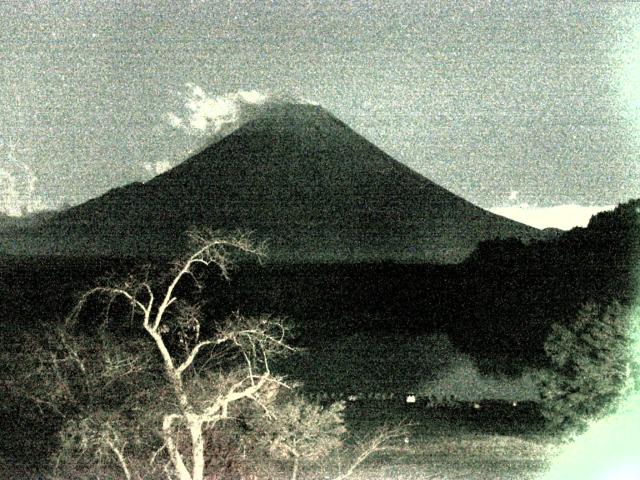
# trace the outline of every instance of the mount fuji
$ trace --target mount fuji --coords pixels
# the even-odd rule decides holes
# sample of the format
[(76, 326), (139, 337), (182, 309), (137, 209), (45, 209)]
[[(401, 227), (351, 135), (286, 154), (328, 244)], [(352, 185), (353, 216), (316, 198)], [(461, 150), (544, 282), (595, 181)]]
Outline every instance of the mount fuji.
[(307, 104), (279, 103), (266, 108), (264, 112), (173, 168), (144, 183), (132, 183), (57, 214), (34, 226), (3, 234), (0, 238), (0, 253), (53, 255), (173, 256), (184, 247), (184, 232), (195, 225), (231, 231), (251, 231), (254, 239), (267, 241), (268, 260), (290, 262), (331, 262), (384, 261), (453, 263), (463, 260), (481, 240), (512, 237), (524, 240), (540, 237), (539, 230), (483, 210), (431, 181), (392, 158), (321, 107)]

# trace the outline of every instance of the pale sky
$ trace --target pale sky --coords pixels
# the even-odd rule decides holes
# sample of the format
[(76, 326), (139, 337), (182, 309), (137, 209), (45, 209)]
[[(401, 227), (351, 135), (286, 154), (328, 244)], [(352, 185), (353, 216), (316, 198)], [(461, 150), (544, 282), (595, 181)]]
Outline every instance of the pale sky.
[(586, 227), (591, 217), (600, 212), (614, 209), (616, 205), (584, 206), (570, 204), (542, 207), (531, 206), (527, 204), (519, 204), (517, 205), (496, 207), (488, 209), (499, 215), (504, 216), (540, 229), (549, 228), (556, 228), (564, 230), (569, 230), (575, 227)]
[(640, 4), (633, 2), (523, 2), (303, 1), (262, 2), (234, 1), (152, 1), (106, 2), (94, 0), (57, 2), (0, 1), (0, 210), (4, 201), (50, 204), (79, 203), (127, 182), (147, 179), (185, 158), (203, 138), (171, 123), (170, 112), (185, 118), (195, 85), (211, 99), (224, 99), (239, 93), (290, 95), (319, 103), (395, 158), (457, 194), (484, 208), (543, 208), (552, 206), (605, 207), (640, 196)]

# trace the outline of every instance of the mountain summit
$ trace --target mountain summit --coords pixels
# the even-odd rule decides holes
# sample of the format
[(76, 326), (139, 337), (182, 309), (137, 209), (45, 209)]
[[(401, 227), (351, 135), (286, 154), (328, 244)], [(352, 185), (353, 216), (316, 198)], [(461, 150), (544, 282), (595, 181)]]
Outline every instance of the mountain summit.
[(439, 186), (390, 157), (321, 107), (303, 104), (281, 103), (268, 108), (265, 112), (175, 167), (145, 183), (136, 183), (112, 190), (101, 196), (59, 214), (28, 234), (39, 239), (40, 248), (66, 254), (83, 253), (123, 255), (174, 254), (185, 230), (193, 226), (208, 226), (221, 229), (251, 231), (257, 240), (267, 240), (269, 259), (277, 261), (373, 261), (382, 260), (456, 262), (466, 257), (480, 240), (509, 237), (528, 238), (536, 236), (537, 230), (483, 210)]

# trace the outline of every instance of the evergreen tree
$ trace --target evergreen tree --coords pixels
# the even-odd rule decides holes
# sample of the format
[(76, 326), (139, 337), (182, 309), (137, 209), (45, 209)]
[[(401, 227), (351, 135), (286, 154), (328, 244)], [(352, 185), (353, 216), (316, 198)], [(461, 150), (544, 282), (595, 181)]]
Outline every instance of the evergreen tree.
[(607, 306), (590, 303), (584, 304), (574, 321), (566, 325), (554, 324), (544, 346), (546, 354), (551, 362), (551, 368), (540, 374), (539, 380), (542, 413), (551, 430), (582, 431), (590, 420), (600, 418), (613, 410), (627, 389), (633, 385), (633, 373), (638, 371), (631, 349), (632, 325), (628, 309), (616, 301)]

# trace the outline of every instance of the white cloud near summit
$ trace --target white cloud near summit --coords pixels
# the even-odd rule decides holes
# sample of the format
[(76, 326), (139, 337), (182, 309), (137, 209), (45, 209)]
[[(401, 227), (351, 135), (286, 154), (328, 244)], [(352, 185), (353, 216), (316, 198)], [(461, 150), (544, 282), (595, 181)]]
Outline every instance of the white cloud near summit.
[(192, 83), (187, 83), (186, 86), (189, 90), (187, 99), (184, 105), (187, 111), (186, 117), (181, 117), (174, 113), (167, 113), (167, 121), (173, 128), (182, 128), (192, 134), (204, 134), (219, 133), (229, 126), (237, 126), (244, 121), (248, 120), (260, 107), (270, 101), (271, 97), (255, 90), (246, 91), (242, 90), (237, 92), (214, 96), (210, 95), (201, 87)]
[(252, 104), (262, 104), (268, 101), (269, 98), (270, 97), (255, 90), (250, 91), (241, 91), (237, 92), (237, 96), (242, 102)]
[(556, 228), (564, 230), (569, 230), (575, 227), (586, 227), (591, 217), (600, 212), (614, 209), (616, 205), (594, 206), (584, 206), (573, 204), (569, 204), (546, 207), (531, 206), (525, 203), (523, 204), (490, 208), (491, 212), (517, 221), (540, 229), (549, 228)]
[(158, 175), (167, 171), (173, 166), (169, 161), (165, 160), (160, 160), (162, 161), (157, 161), (153, 163), (148, 162), (143, 165), (145, 170), (149, 173), (154, 175)]
[[(242, 90), (221, 95), (211, 95), (198, 85), (191, 83), (185, 84), (187, 91), (183, 93), (184, 97), (184, 110), (181, 114), (172, 112), (165, 113), (164, 119), (170, 127), (184, 132), (195, 137), (209, 137), (210, 141), (229, 133), (261, 112), (266, 105), (279, 101), (273, 96), (264, 94), (256, 90)], [(155, 176), (164, 173), (176, 164), (166, 160), (159, 160), (154, 162), (144, 162), (142, 166), (147, 175)]]

